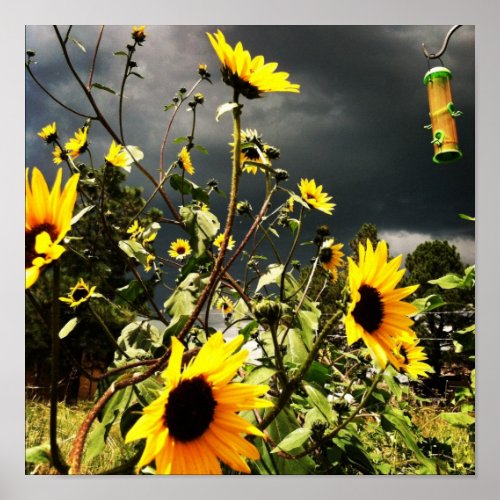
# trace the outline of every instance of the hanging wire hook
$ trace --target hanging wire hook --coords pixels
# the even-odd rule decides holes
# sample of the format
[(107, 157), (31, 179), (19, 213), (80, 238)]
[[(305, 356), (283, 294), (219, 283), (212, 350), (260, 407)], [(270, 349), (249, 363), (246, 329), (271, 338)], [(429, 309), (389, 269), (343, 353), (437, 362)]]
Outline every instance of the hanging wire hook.
[(462, 26), (463, 25), (454, 25), (449, 31), (446, 36), (445, 39), (441, 48), (437, 53), (433, 54), (434, 53), (429, 53), (425, 47), (425, 43), (422, 43), (422, 47), (424, 54), (425, 55), (427, 59), (438, 59), (443, 55), (446, 50), (449, 40), (451, 36), (456, 30)]

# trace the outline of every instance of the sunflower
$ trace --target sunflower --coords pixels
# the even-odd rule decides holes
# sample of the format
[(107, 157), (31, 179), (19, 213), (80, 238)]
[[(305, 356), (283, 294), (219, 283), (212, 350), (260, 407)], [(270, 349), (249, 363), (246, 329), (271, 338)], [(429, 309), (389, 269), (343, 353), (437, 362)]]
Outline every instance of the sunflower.
[(146, 263), (144, 267), (145, 271), (148, 272), (152, 269), (152, 265), (155, 259), (155, 256), (152, 254), (148, 254), (146, 258)]
[(63, 160), (64, 161), (68, 159), (68, 155), (66, 151), (61, 149), (60, 146), (56, 145), (53, 151), (53, 162), (57, 165), (61, 164)]
[(326, 193), (322, 191), (323, 187), (322, 185), (316, 186), (315, 180), (300, 179), (302, 180), (298, 186), (301, 192), (302, 199), (311, 207), (321, 211), (331, 216), (335, 204), (328, 202), (333, 198)]
[(243, 457), (259, 460), (259, 453), (256, 447), (243, 438), (244, 433), (264, 438), (263, 433), (240, 416), (236, 412), (273, 406), (271, 402), (260, 398), (270, 388), (265, 385), (253, 385), (242, 383), (230, 383), (249, 354), (245, 349), (233, 354), (243, 342), (243, 335), (239, 336), (225, 344), (222, 333), (218, 332), (209, 338), (194, 360), (181, 370), (184, 347), (176, 338), (172, 336), (172, 350), (169, 364), (162, 376), (165, 382), (165, 389), (158, 398), (143, 410), (143, 414), (130, 430), (125, 439), (126, 443), (146, 437), (146, 445), (138, 465), (138, 470), (155, 460), (156, 474), (221, 474), (220, 460), (236, 471), (249, 473), (250, 469)]
[(386, 241), (380, 241), (374, 251), (371, 241), (367, 240), (366, 252), (363, 245), (359, 243), (359, 265), (348, 257), (348, 275), (351, 299), (347, 314), (344, 318), (348, 344), (352, 344), (362, 338), (369, 350), (371, 355), (383, 369), (389, 360), (395, 367), (399, 364), (393, 352), (398, 342), (410, 342), (416, 337), (411, 328), (413, 321), (407, 316), (416, 312), (417, 308), (412, 304), (400, 301), (418, 289), (418, 285), (396, 289), (395, 287), (402, 278), (405, 270), (398, 270), (402, 260), (401, 255), (387, 262), (388, 255)]
[(84, 127), (76, 131), (74, 137), (69, 140), (65, 145), (65, 148), (72, 159), (76, 159), (83, 153), (87, 150), (88, 144), (88, 139), (87, 135), (88, 131), (88, 127)]
[(181, 150), (178, 156), (178, 163), (180, 167), (181, 168), (192, 176), (195, 172), (195, 169), (192, 163), (190, 154), (186, 146), (184, 146)]
[[(213, 243), (217, 248), (220, 248), (223, 240), (224, 238), (224, 234), (220, 233), (215, 239)], [(230, 234), (227, 246), (228, 251), (233, 249), (236, 242), (235, 241), (232, 236)]]
[(94, 293), (96, 286), (89, 287), (81, 277), (76, 285), (70, 290), (66, 297), (59, 297), (59, 300), (68, 304), (70, 307), (75, 308), (81, 304), (87, 301), (91, 298)]
[(178, 239), (172, 243), (168, 252), (171, 257), (176, 259), (181, 260), (192, 253), (192, 250), (188, 241), (184, 239)]
[(143, 25), (141, 26), (133, 26), (132, 32), (131, 33), (131, 37), (140, 45), (145, 41), (146, 37), (145, 30), (145, 26)]
[(224, 82), (249, 99), (260, 97), (260, 93), (275, 92), (293, 92), (298, 93), (300, 88), (299, 84), (293, 84), (288, 81), (289, 74), (285, 72), (275, 72), (278, 66), (275, 62), (269, 63), (265, 63), (264, 57), (260, 55), (252, 59), (250, 53), (244, 49), (240, 41), (234, 49), (227, 43), (222, 32), (219, 30), (214, 35), (206, 33), (222, 65), (221, 71)]
[(323, 268), (331, 273), (334, 282), (338, 277), (338, 269), (343, 263), (342, 256), (343, 258), (344, 254), (341, 250), (344, 245), (341, 243), (335, 244), (333, 239), (326, 239), (323, 243), (320, 249), (319, 256), (319, 260)]
[(431, 366), (424, 362), (427, 358), (424, 348), (418, 345), (418, 339), (414, 339), (414, 341), (410, 342), (402, 340), (397, 345), (394, 352), (398, 364), (393, 366), (402, 373), (406, 373), (411, 378), (416, 379), (420, 376), (424, 377), (428, 377), (428, 373), (433, 373), (434, 371)]
[(105, 157), (106, 164), (109, 165), (123, 168), (130, 171), (130, 166), (134, 160), (122, 145), (118, 144), (113, 140), (110, 146), (108, 153)]
[(138, 222), (137, 220), (134, 220), (132, 224), (128, 227), (127, 232), (130, 236), (130, 240), (134, 241), (143, 233), (144, 229)]
[(39, 169), (34, 166), (30, 185), (28, 175), (28, 169), (26, 169), (25, 224), (25, 288), (31, 287), (37, 280), (43, 267), (61, 256), (65, 249), (59, 243), (70, 229), (73, 210), (77, 194), (76, 190), (79, 177), (79, 173), (72, 175), (61, 193), (62, 168), (58, 169), (54, 184), (50, 192), (43, 175)]
[(57, 129), (56, 122), (51, 123), (53, 124), (49, 124), (42, 128), (42, 129), (37, 135), (39, 136), (48, 144), (55, 142), (57, 139)]
[(229, 298), (224, 296), (225, 297), (222, 297), (217, 301), (216, 308), (222, 312), (224, 316), (226, 316), (232, 313), (234, 309), (234, 304)]

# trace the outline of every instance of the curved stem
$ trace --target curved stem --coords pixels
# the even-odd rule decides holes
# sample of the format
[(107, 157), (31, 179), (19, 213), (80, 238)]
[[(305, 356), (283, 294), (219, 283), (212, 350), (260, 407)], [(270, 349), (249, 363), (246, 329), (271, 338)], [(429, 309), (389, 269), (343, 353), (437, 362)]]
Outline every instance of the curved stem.
[(37, 78), (31, 70), (29, 64), (26, 64), (26, 68), (29, 74), (33, 80), (46, 95), (62, 107), (68, 111), (81, 117), (88, 119), (95, 119), (98, 117), (93, 117), (87, 114), (82, 113), (73, 109), (58, 99), (49, 91), (45, 87)]
[(102, 38), (104, 29), (104, 25), (101, 25), (93, 57), (89, 73), (89, 77), (87, 85), (87, 88), (90, 92), (90, 89), (92, 85), (92, 81), (95, 69), (97, 55)]
[[(240, 106), (233, 109), (233, 127), (235, 135), (234, 148), (233, 163), (230, 199), (224, 237), (214, 267), (206, 285), (199, 297), (194, 310), (177, 337), (180, 340), (186, 336), (200, 313), (212, 288), (219, 277), (233, 222), (239, 185), (239, 178), (241, 173), (240, 160), (241, 139), (240, 134)], [(115, 382), (105, 391), (83, 421), (78, 431), (70, 453), (70, 462), (71, 466), (70, 473), (78, 474), (80, 470), (82, 454), (86, 438), (93, 422), (106, 403), (116, 391), (145, 380), (166, 366), (171, 352), (170, 347), (157, 361), (144, 372), (131, 375)], [(238, 95), (235, 90), (234, 100), (238, 102)]]
[(129, 355), (121, 348), (109, 329), (99, 314), (95, 310), (89, 302), (88, 307), (90, 311), (94, 317), (98, 322), (102, 328), (107, 337), (110, 342), (127, 360), (131, 359)]
[[(70, 58), (57, 26), (54, 26), (55, 31), (63, 52), (64, 57), (69, 68), (78, 83), (82, 89), (96, 114), (95, 119), (99, 121), (117, 143), (121, 143), (120, 139), (116, 133), (107, 121), (97, 105), (91, 92), (87, 88), (76, 71)], [(180, 217), (170, 199), (163, 189), (159, 189), (160, 193), (163, 199), (168, 206), (175, 218), (180, 221)], [(155, 187), (158, 185), (154, 178), (138, 161), (134, 160), (134, 163), (141, 173), (152, 182)]]
[(290, 263), (298, 243), (299, 238), (302, 226), (302, 221), (304, 209), (302, 205), (299, 217), (299, 224), (296, 231), (295, 237), (292, 244), (289, 254), (283, 268), (280, 285), (280, 300), (284, 301), (285, 287), (284, 288), (286, 273), (287, 268)]

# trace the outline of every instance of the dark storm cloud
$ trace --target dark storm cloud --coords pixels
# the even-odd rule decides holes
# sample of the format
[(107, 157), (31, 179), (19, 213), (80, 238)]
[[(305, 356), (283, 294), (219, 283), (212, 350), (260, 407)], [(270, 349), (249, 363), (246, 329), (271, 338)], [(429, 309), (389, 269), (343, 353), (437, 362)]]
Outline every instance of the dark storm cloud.
[[(312, 212), (308, 215), (307, 234), (311, 237), (317, 224), (328, 222), (337, 238), (347, 243), (363, 222), (374, 222), (385, 235), (399, 235), (401, 231), (436, 238), (461, 238), (464, 247), (473, 248), (473, 225), (458, 218), (457, 213), (474, 214), (474, 27), (461, 27), (451, 38), (443, 63), (453, 71), (452, 85), (455, 105), (465, 113), (458, 121), (459, 141), (465, 157), (455, 164), (440, 166), (432, 163), (431, 134), (422, 127), (429, 122), (426, 90), (422, 80), (428, 65), (420, 47), (423, 41), (431, 52), (439, 48), (450, 26), (222, 26), (222, 30), (232, 45), (240, 39), (252, 55), (263, 54), (267, 61), (279, 61), (279, 70), (290, 72), (290, 81), (301, 84), (301, 94), (273, 94), (254, 101), (243, 100), (243, 127), (257, 128), (267, 141), (281, 149), (283, 157), (275, 164), (290, 171), (289, 188), (294, 189), (301, 177), (315, 178), (333, 196), (337, 206), (332, 218)], [(209, 149), (209, 156), (193, 153), (199, 185), (216, 176), (227, 191), (231, 126), (229, 115), (215, 123), (214, 117), (217, 106), (230, 99), (230, 90), (220, 82), (217, 59), (206, 38), (205, 31), (215, 32), (216, 26), (153, 26), (147, 28), (148, 39), (135, 57), (146, 80), (130, 80), (125, 91), (125, 118), (127, 143), (141, 146), (145, 153), (145, 165), (155, 174), (159, 161), (159, 148), (170, 115), (163, 112), (163, 107), (181, 86), (189, 88), (195, 80), (198, 63), (208, 63), (215, 84), (199, 88), (206, 96), (206, 102), (198, 114), (197, 141)], [(34, 69), (40, 77), (64, 102), (73, 103), (76, 109), (89, 110), (63, 63), (52, 28), (40, 26), (27, 28), (27, 47), (36, 50), (39, 63)], [(26, 89), (27, 165), (50, 166), (50, 150), (35, 136), (40, 127), (56, 119), (68, 137), (83, 120), (68, 114), (42, 95), (28, 77)], [(124, 60), (111, 54), (129, 43), (129, 27), (112, 26), (105, 30), (94, 81), (118, 88)], [(88, 46), (86, 55), (73, 45), (70, 50), (83, 74), (88, 72), (98, 27), (74, 27), (73, 35)], [(259, 176), (245, 176), (241, 196), (249, 199), (256, 209), (262, 196)], [(188, 134), (191, 122), (190, 112), (180, 111), (169, 139)], [(109, 138), (94, 127), (92, 137), (94, 155), (102, 157), (109, 145)], [(117, 97), (100, 91), (99, 101), (107, 111), (116, 107)], [(166, 166), (175, 158), (179, 147), (170, 142), (165, 159)], [(224, 199), (215, 199), (216, 210), (222, 210)], [(132, 174), (131, 181), (144, 184), (140, 176)], [(311, 248), (305, 247), (300, 251), (306, 257)], [(246, 227), (238, 222), (237, 235)], [(116, 127), (116, 115), (109, 120)]]

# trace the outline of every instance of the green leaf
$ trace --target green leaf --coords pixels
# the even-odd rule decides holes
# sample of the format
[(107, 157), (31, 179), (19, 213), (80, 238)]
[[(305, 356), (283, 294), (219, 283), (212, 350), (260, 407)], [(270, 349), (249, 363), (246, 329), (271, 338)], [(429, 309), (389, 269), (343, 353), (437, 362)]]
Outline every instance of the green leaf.
[(461, 218), (465, 220), (471, 221), (475, 221), (475, 217), (470, 216), (465, 214), (458, 214), (460, 218)]
[(267, 230), (272, 234), (278, 238), (279, 238), (279, 234), (277, 230), (275, 228), (271, 227), (270, 226)]
[(298, 428), (293, 431), (282, 440), (270, 453), (275, 453), (279, 451), (289, 452), (290, 451), (300, 447), (304, 443), (308, 440), (312, 433), (311, 429), (305, 428)]
[(208, 150), (204, 147), (200, 145), (196, 145), (193, 147), (199, 151), (204, 154), (208, 155)]
[(252, 334), (256, 332), (257, 332), (258, 328), (259, 328), (259, 324), (256, 320), (252, 320), (242, 328), (240, 329), (239, 334), (244, 336), (244, 342), (247, 342)]
[(52, 462), (51, 453), (49, 444), (44, 444), (29, 448), (25, 450), (25, 462), (29, 463), (38, 464), (44, 463), (45, 464), (51, 464)]
[(437, 279), (429, 280), (428, 283), (437, 285), (443, 289), (452, 289), (460, 287), (463, 285), (464, 279), (455, 274), (451, 273)]
[(147, 257), (149, 253), (139, 242), (130, 240), (122, 240), (118, 242), (119, 248), (130, 257), (135, 259), (143, 265), (147, 265)]
[(58, 334), (59, 338), (63, 339), (71, 333), (78, 323), (79, 321), (78, 317), (73, 317), (75, 318), (70, 319), (61, 329)]
[(417, 311), (414, 315), (427, 312), (442, 306), (446, 304), (446, 303), (440, 295), (436, 294), (433, 294), (423, 298), (415, 299), (412, 304), (417, 307)]
[(283, 264), (273, 264), (268, 267), (267, 272), (262, 275), (259, 280), (256, 289), (256, 293), (262, 288), (267, 285), (273, 283), (277, 283), (280, 278), (283, 271)]
[(183, 143), (184, 142), (188, 142), (188, 139), (189, 138), (181, 136), (183, 137), (178, 137), (172, 140), (174, 141), (171, 141), (175, 144)]
[(218, 122), (221, 116), (225, 113), (234, 109), (234, 108), (241, 107), (241, 105), (237, 103), (233, 102), (228, 102), (230, 103), (225, 103), (219, 106), (216, 111), (215, 120)]
[(172, 317), (172, 324), (179, 320), (184, 316), (190, 316), (195, 307), (197, 299), (208, 278), (201, 278), (201, 275), (197, 273), (189, 273), (185, 279), (181, 282), (171, 295), (164, 305), (168, 312)]
[(117, 55), (122, 56), (128, 56), (128, 54), (126, 52), (122, 51), (117, 51), (112, 53), (114, 54), (112, 55), (119, 56)]
[(144, 79), (144, 76), (137, 72), (130, 72), (130, 75), (133, 75), (139, 77), (140, 79)]
[(79, 211), (71, 220), (71, 223), (69, 224), (73, 225), (80, 220), (81, 216), (82, 217), (96, 206), (94, 205), (88, 205), (88, 206)]
[[(142, 359), (152, 357), (157, 349), (163, 345), (164, 327), (162, 323), (153, 320), (137, 319), (124, 327), (121, 331), (120, 335), (117, 340), (118, 345), (131, 357), (142, 358)], [(121, 359), (121, 353), (117, 352), (115, 355), (116, 359)]]
[(99, 83), (92, 83), (91, 87), (106, 91), (114, 95), (116, 95), (116, 91), (115, 91), (112, 89), (111, 88)]
[(70, 39), (82, 52), (86, 53), (86, 50), (82, 43), (76, 39), (70, 37)]
[(304, 387), (308, 395), (308, 399), (310, 403), (318, 409), (327, 420), (329, 422), (333, 421), (334, 414), (330, 404), (324, 394), (316, 388), (309, 384), (304, 384)]
[(288, 348), (287, 355), (285, 356), (285, 360), (297, 366), (303, 363), (307, 356), (308, 352), (305, 346), (301, 336), (299, 332), (294, 329), (290, 329), (287, 336)]
[(440, 413), (439, 417), (452, 425), (456, 427), (462, 428), (466, 428), (471, 425), (475, 423), (475, 417), (471, 416), (466, 413), (453, 413)]
[(300, 226), (300, 221), (296, 219), (292, 218), (288, 219), (289, 226), (291, 230), (294, 236), (297, 230)]
[(387, 406), (385, 412), (381, 414), (381, 422), (383, 429), (390, 432), (393, 431), (397, 431), (402, 438), (408, 448), (413, 452), (415, 456), (426, 468), (431, 474), (436, 474), (436, 469), (435, 462), (423, 454), (417, 443), (417, 439), (412, 430), (408, 421), (408, 417), (405, 417), (400, 410), (392, 409)]
[(165, 112), (171, 109), (177, 105), (174, 103), (170, 103), (164, 106), (164, 110)]
[(277, 371), (276, 369), (262, 366), (255, 369), (248, 375), (245, 378), (245, 383), (255, 385), (259, 385), (264, 383), (272, 377)]
[(136, 280), (132, 280), (126, 285), (116, 290), (117, 294), (117, 299), (119, 299), (119, 303), (124, 305), (128, 303), (134, 302), (144, 291), (140, 283)]

